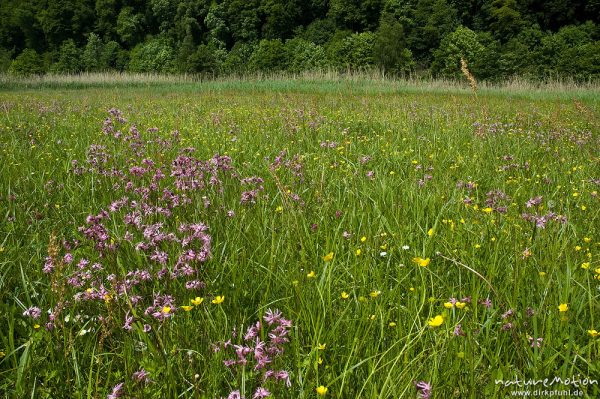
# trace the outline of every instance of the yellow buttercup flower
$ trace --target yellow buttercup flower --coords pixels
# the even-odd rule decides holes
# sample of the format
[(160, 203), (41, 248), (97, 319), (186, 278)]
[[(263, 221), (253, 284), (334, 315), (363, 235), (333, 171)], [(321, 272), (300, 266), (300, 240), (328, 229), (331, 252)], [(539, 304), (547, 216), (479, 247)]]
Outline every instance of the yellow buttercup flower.
[(430, 262), (430, 258), (426, 258), (424, 259), (420, 257), (415, 257), (414, 259), (413, 257), (413, 262), (417, 264), (422, 267), (424, 267), (428, 266)]
[(569, 309), (569, 307), (567, 303), (563, 303), (558, 306), (559, 313), (560, 312), (567, 312)]
[(169, 314), (171, 311), (171, 307), (167, 306), (164, 306), (162, 309), (162, 313), (167, 314)]
[(334, 255), (334, 254), (335, 253), (331, 252), (329, 253), (323, 257), (323, 259), (325, 262), (329, 262), (333, 259)]
[(494, 210), (490, 207), (485, 207), (487, 208), (483, 208), (482, 211), (489, 214), (490, 213)]
[(326, 346), (326, 344), (323, 344), (319, 343), (318, 345), (318, 349), (321, 350), (325, 350)]
[(361, 249), (356, 249), (356, 256), (362, 255), (361, 254)]
[(397, 324), (395, 322), (391, 321), (392, 322), (389, 322), (388, 326), (391, 327), (391, 328), (396, 326)]
[(193, 306), (185, 305), (181, 306), (181, 307), (184, 311), (188, 312), (193, 309)]
[(316, 273), (314, 271), (310, 271), (307, 275), (307, 278), (314, 278), (316, 277)]
[(430, 327), (438, 327), (442, 325), (444, 321), (444, 320), (443, 316), (439, 315), (438, 315), (431, 319), (427, 322)]
[(347, 299), (349, 298), (349, 294), (348, 293), (344, 291), (344, 292), (341, 293), (341, 298), (343, 299)]
[(448, 309), (452, 309), (454, 307), (453, 303), (449, 302), (445, 302), (443, 305), (444, 307)]
[(584, 269), (589, 269), (590, 265), (590, 262), (584, 262), (583, 264), (582, 262), (581, 268)]
[(199, 306), (204, 300), (204, 298), (200, 297), (196, 297), (196, 298), (191, 300), (191, 303), (195, 306)]
[(325, 396), (327, 392), (328, 388), (322, 385), (316, 388), (317, 395), (318, 394), (320, 396)]
[(367, 238), (368, 237), (364, 236), (362, 237), (361, 237), (360, 241), (364, 243), (367, 239)]
[(213, 304), (218, 304), (216, 305), (223, 303), (224, 301), (224, 296), (216, 296), (212, 301)]
[(381, 291), (375, 290), (377, 291), (373, 291), (368, 295), (372, 298), (377, 298), (381, 293)]
[(463, 309), (466, 305), (466, 303), (464, 302), (456, 302), (455, 306), (459, 309)]
[(432, 237), (434, 233), (434, 229), (432, 228), (430, 228), (427, 233), (428, 236), (431, 237)]
[(590, 336), (590, 337), (595, 338), (597, 338), (600, 334), (597, 330), (592, 329), (587, 331)]

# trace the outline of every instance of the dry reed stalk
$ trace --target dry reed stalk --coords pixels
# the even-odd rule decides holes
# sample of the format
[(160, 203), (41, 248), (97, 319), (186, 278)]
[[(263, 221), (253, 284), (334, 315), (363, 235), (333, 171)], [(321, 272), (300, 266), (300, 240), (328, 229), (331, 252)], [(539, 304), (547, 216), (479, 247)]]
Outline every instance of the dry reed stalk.
[(472, 90), (476, 95), (477, 92), (477, 83), (474, 77), (469, 70), (468, 67), (467, 63), (465, 59), (461, 57), (460, 61), (461, 63), (461, 71), (468, 81), (470, 86)]

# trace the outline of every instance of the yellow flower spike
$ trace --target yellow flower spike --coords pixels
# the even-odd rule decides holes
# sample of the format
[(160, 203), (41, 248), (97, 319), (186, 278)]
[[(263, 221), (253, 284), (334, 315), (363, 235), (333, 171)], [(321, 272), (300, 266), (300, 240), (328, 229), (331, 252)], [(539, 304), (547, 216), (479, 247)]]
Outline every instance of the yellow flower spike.
[(218, 305), (223, 303), (225, 298), (224, 296), (216, 296), (211, 302)]
[(318, 394), (320, 396), (325, 396), (327, 392), (328, 388), (322, 385), (316, 388), (317, 395)]
[(344, 291), (344, 292), (341, 293), (341, 298), (343, 299), (347, 299), (349, 298), (349, 294), (348, 293)]
[(196, 298), (191, 300), (192, 305), (197, 306), (199, 306), (204, 300), (204, 298), (200, 297), (196, 297)]
[(314, 271), (310, 271), (307, 275), (307, 278), (314, 278), (316, 277), (316, 273)]
[(597, 330), (591, 329), (593, 330), (587, 330), (587, 332), (590, 336), (592, 338), (597, 338), (600, 334)]
[(429, 320), (428, 321), (427, 323), (429, 327), (435, 328), (440, 326), (443, 324), (444, 320), (443, 316), (439, 315), (438, 315), (433, 318)]
[(331, 252), (329, 253), (323, 257), (323, 259), (325, 262), (329, 262), (333, 259), (334, 255), (334, 254), (335, 253)]
[(381, 293), (381, 291), (377, 290), (370, 292), (369, 296), (374, 299), (375, 298), (377, 298)]
[(413, 257), (413, 262), (422, 267), (427, 267), (430, 263), (430, 258), (426, 258), (424, 259), (419, 257), (415, 257), (414, 259)]
[(361, 249), (356, 249), (356, 253), (355, 251), (356, 256), (360, 256), (362, 252)]
[(563, 303), (558, 306), (558, 308), (559, 312), (563, 313), (568, 311), (569, 309), (569, 307), (567, 303)]
[(465, 302), (456, 302), (456, 305), (455, 303), (456, 308), (461, 309), (465, 308), (466, 304)]
[(283, 207), (282, 206), (278, 206), (275, 211), (275, 212), (280, 213), (284, 212), (283, 211)]
[(434, 235), (434, 229), (432, 228), (430, 228), (427, 233), (428, 236), (431, 237)]
[(191, 311), (193, 308), (193, 306), (188, 305), (185, 305), (181, 306), (182, 309), (187, 312)]
[(450, 302), (446, 302), (442, 305), (447, 309), (451, 309), (455, 306)]

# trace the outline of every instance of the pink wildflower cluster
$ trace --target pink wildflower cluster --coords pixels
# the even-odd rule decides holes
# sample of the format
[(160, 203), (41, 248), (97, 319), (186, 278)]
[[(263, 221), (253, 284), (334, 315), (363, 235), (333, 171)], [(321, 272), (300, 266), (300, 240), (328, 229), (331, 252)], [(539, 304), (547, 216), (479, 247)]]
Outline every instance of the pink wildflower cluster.
[[(239, 344), (233, 344), (231, 340), (213, 345), (214, 352), (219, 352), (223, 350), (233, 350), (235, 357), (224, 360), (224, 366), (234, 369), (243, 369), (248, 368), (252, 370), (258, 378), (259, 386), (255, 389), (252, 399), (268, 397), (272, 394), (263, 386), (269, 381), (282, 381), (287, 388), (291, 386), (290, 374), (286, 371), (275, 367), (275, 361), (283, 355), (285, 346), (289, 341), (289, 334), (293, 323), (289, 320), (285, 319), (280, 311), (268, 309), (263, 318), (264, 322), (258, 321), (248, 327)], [(226, 398), (244, 398), (243, 393), (238, 390), (233, 390)], [(237, 333), (233, 332), (233, 338), (237, 337)], [(265, 341), (260, 337), (266, 336)]]

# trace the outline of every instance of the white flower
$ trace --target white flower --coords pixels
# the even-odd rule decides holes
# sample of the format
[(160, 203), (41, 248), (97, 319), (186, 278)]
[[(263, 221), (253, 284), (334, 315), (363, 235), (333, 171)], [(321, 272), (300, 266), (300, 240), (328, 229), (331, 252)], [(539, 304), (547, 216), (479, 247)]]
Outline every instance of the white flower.
[(380, 256), (383, 257), (387, 256), (387, 252), (380, 252)]
[(403, 245), (402, 248), (404, 250), (408, 250), (411, 248), (407, 245)]

